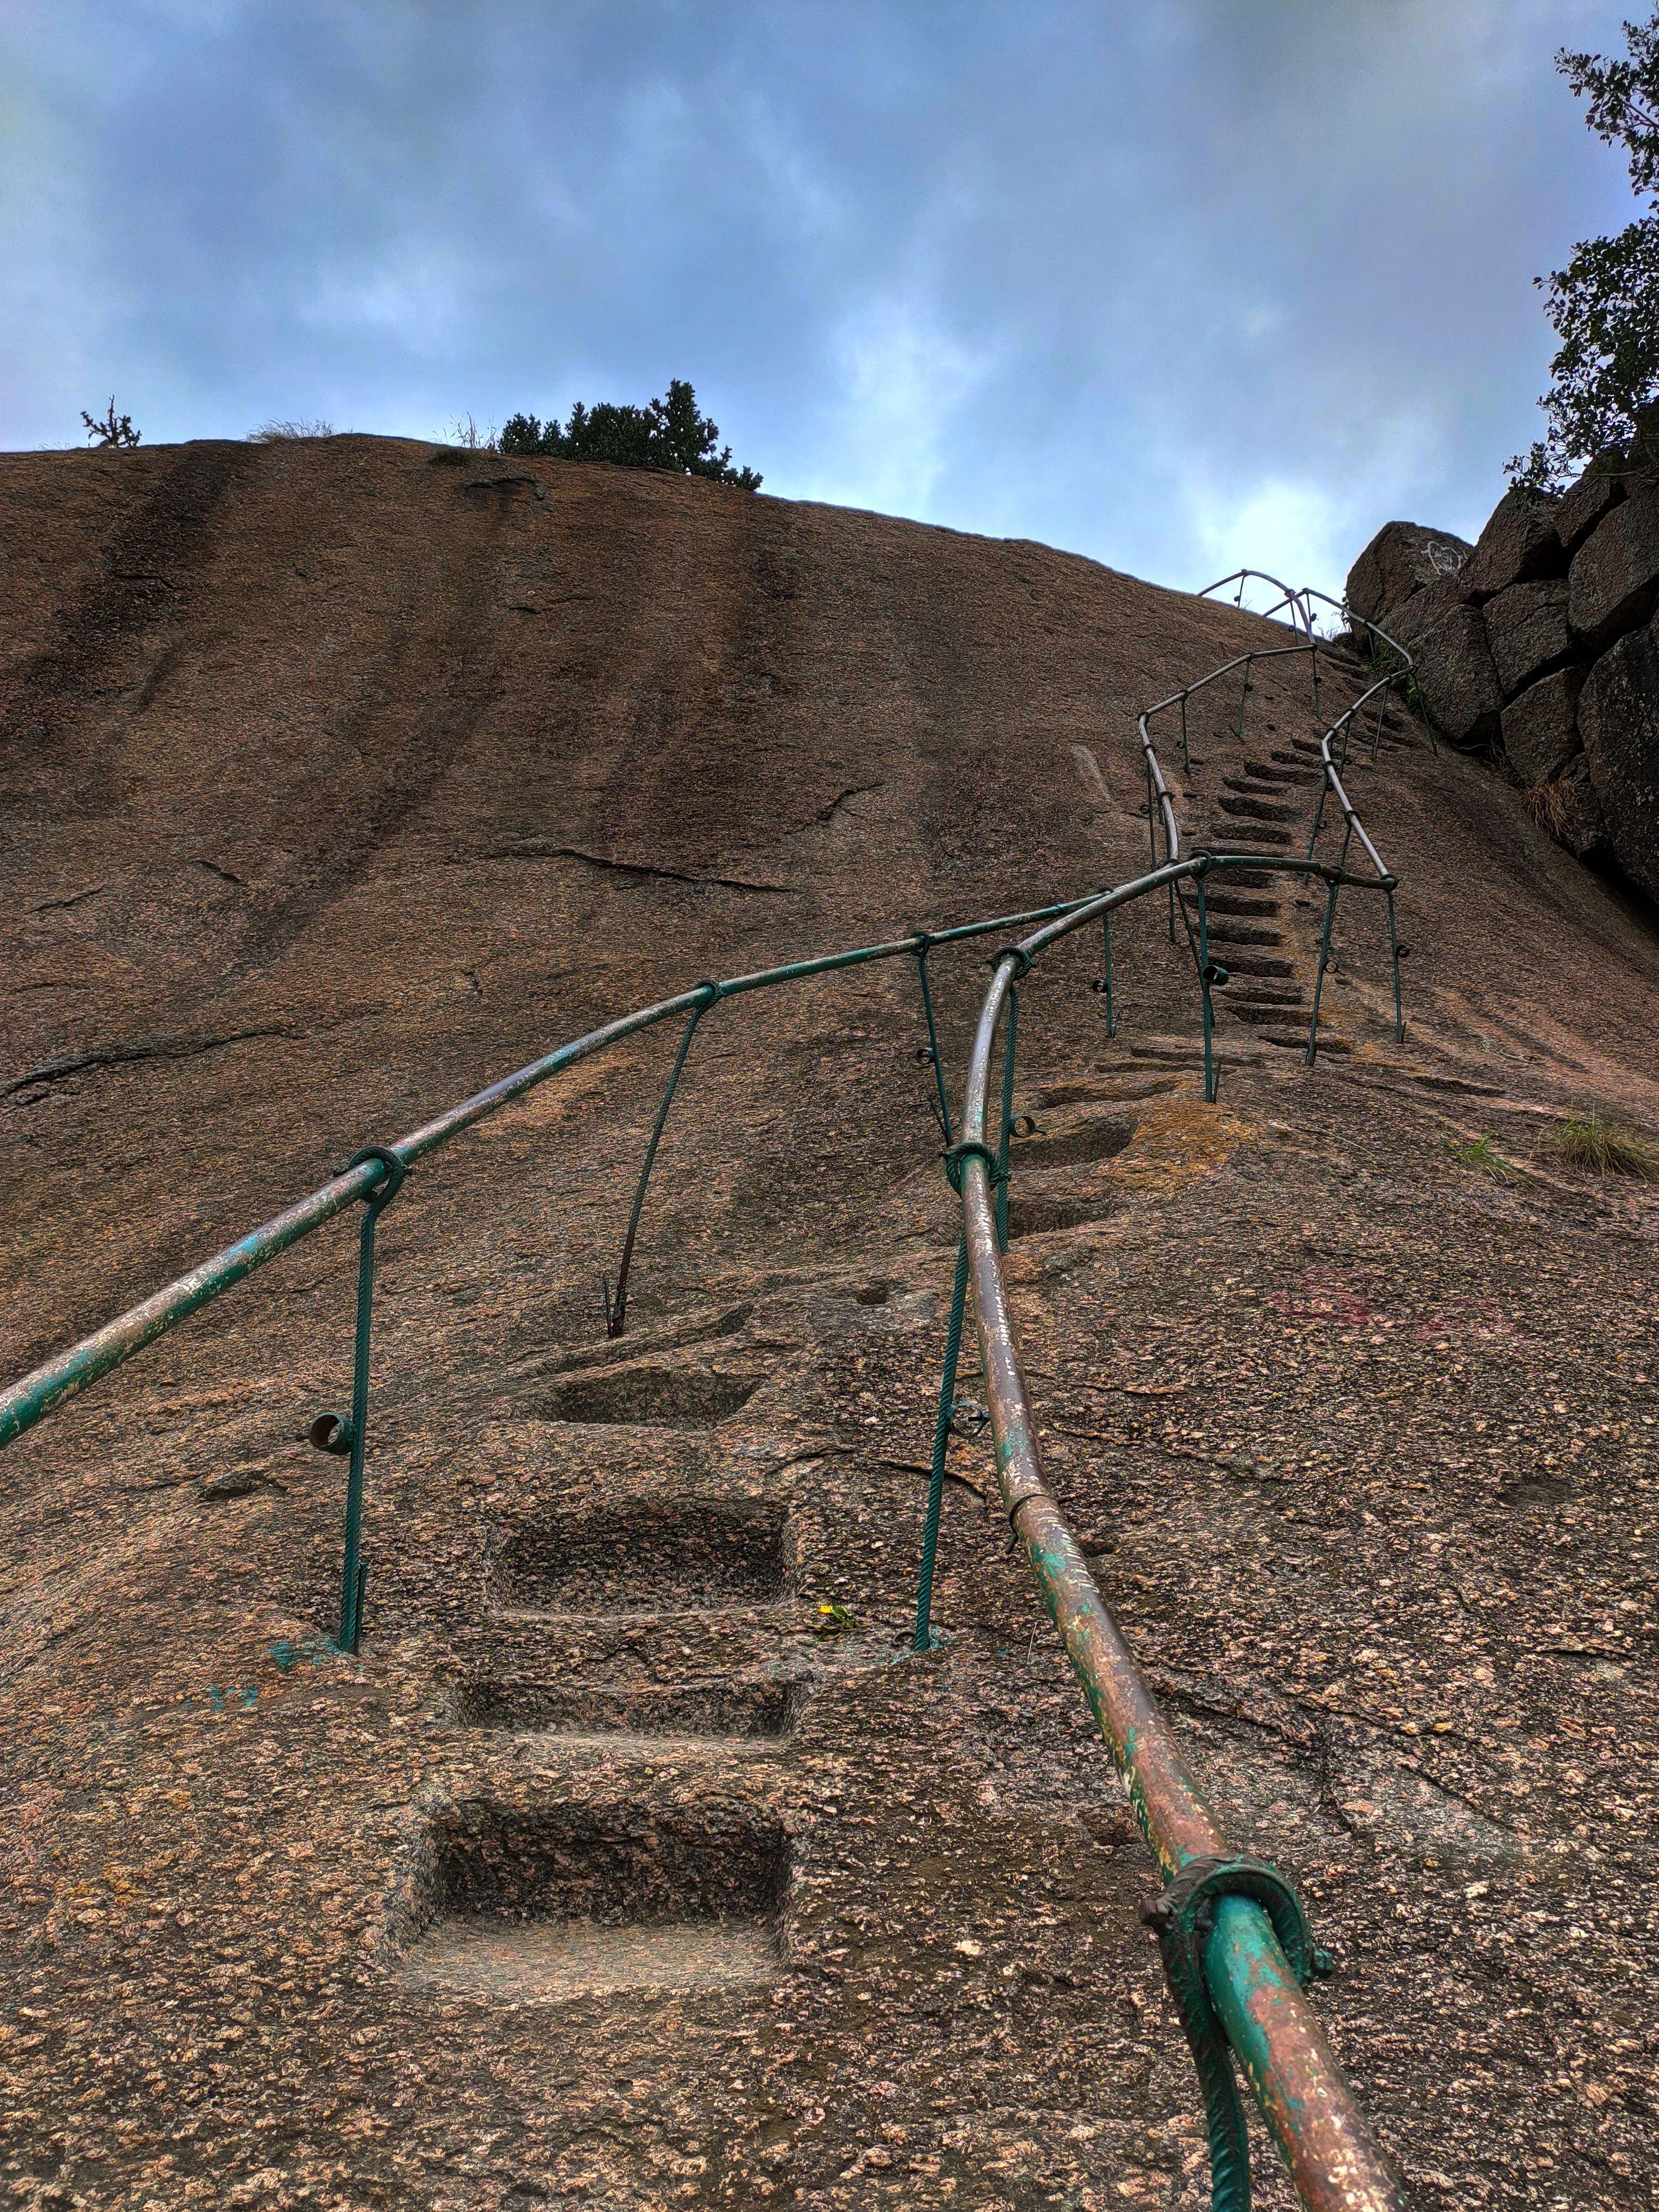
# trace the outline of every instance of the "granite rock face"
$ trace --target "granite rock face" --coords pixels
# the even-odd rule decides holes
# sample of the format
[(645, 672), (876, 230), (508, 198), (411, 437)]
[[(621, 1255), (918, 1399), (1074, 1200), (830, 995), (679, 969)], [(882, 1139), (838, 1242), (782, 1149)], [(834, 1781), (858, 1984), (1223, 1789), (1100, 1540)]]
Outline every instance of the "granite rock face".
[(1423, 588), (1458, 574), (1473, 548), (1450, 533), (1396, 520), (1385, 525), (1362, 552), (1348, 574), (1346, 593), (1350, 608), (1370, 621), (1379, 622)]
[(1561, 498), (1555, 510), (1555, 528), (1565, 551), (1571, 556), (1625, 497), (1625, 484), (1620, 476), (1609, 471), (1589, 468)]
[(1455, 605), (1447, 610), (1426, 633), (1411, 641), (1415, 678), (1427, 714), (1437, 728), (1455, 745), (1467, 750), (1493, 742), (1499, 733), (1504, 693), (1488, 646), (1480, 609)]
[(1516, 584), (1563, 574), (1568, 561), (1555, 526), (1555, 502), (1511, 490), (1500, 501), (1459, 575), (1466, 594), (1478, 604)]
[(1510, 698), (1553, 669), (1563, 666), (1573, 657), (1574, 645), (1567, 618), (1568, 586), (1564, 578), (1514, 584), (1488, 600), (1482, 611), (1491, 654), (1506, 698)]
[(1575, 634), (1593, 649), (1646, 621), (1659, 597), (1659, 493), (1644, 489), (1629, 496), (1614, 507), (1574, 556), (1570, 571), (1569, 621)]
[(1589, 775), (1606, 819), (1612, 848), (1624, 871), (1650, 896), (1659, 896), (1659, 647), (1650, 628), (1623, 636), (1590, 670), (1578, 703), (1578, 723), (1588, 759)]
[(1566, 667), (1547, 676), (1512, 699), (1502, 714), (1502, 735), (1504, 752), (1524, 787), (1541, 785), (1558, 775), (1582, 748), (1577, 724), (1577, 702), (1584, 680), (1583, 670)]
[(1550, 828), (1559, 841), (1583, 861), (1600, 858), (1609, 849), (1610, 841), (1606, 818), (1595, 789), (1586, 754), (1581, 751), (1575, 756), (1559, 779), (1549, 787), (1552, 804)]

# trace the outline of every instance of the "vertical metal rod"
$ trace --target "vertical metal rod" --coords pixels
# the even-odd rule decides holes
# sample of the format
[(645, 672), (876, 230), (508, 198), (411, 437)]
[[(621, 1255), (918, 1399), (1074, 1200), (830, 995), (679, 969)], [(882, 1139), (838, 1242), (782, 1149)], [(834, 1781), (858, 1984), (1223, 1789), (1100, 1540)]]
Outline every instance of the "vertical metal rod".
[(379, 1218), (402, 1187), (407, 1174), (406, 1164), (396, 1149), (375, 1146), (362, 1149), (348, 1164), (351, 1169), (374, 1161), (383, 1168), (382, 1180), (368, 1193), (360, 1229), (352, 1398), (347, 1442), (349, 1454), (343, 1553), (340, 1613), (336, 1647), (355, 1655), (360, 1643), (366, 1568), (360, 1556), (369, 1390), (376, 1229)]
[(1117, 1018), (1115, 1006), (1110, 911), (1103, 915), (1105, 990), (1107, 1020), (1107, 1035), (1109, 1041), (1115, 1036), (1117, 1030)]
[(919, 939), (917, 955), (919, 977), (927, 1029), (928, 1048), (934, 1074), (945, 1142), (947, 1149), (953, 1141), (950, 1107), (942, 1069), (927, 964), (931, 942), (924, 933)]
[[(1328, 783), (1328, 778), (1322, 773), (1316, 811), (1316, 816), (1310, 836), (1306, 858), (1310, 863), (1313, 859), (1318, 839), (1322, 829), (1322, 815)], [(1305, 872), (1300, 878), (1304, 887), (1310, 878)]]
[(374, 1291), (375, 1230), (379, 1210), (372, 1198), (365, 1210), (360, 1227), (355, 1348), (339, 1628), (336, 1641), (341, 1651), (356, 1654), (359, 1647), (365, 1570), (360, 1557)]
[(933, 1648), (931, 1624), (932, 1589), (947, 1452), (955, 1405), (956, 1382), (969, 1270), (965, 1231), (959, 1240), (936, 1424), (921, 1559), (913, 1650), (921, 1653)]
[(700, 988), (712, 994), (704, 1003), (694, 1008), (687, 1019), (649, 1139), (624, 1237), (614, 1301), (605, 1288), (605, 1316), (607, 1338), (619, 1338), (625, 1329), (629, 1276), (635, 1239), (651, 1173), (674, 1097), (696, 1030), (703, 1013), (719, 999), (719, 986), (708, 982)]
[(1194, 879), (1199, 927), (1199, 970), (1202, 999), (1204, 1060), (1204, 1096), (1206, 1103), (1214, 1103), (1217, 1096), (1217, 1077), (1212, 1049), (1213, 1012), (1207, 939), (1207, 917), (1204, 873), (1200, 872)]
[(1180, 697), (1181, 721), (1181, 743), (1184, 770), (1190, 778), (1191, 764), (1188, 743), (1188, 696), (1184, 691)]
[(1318, 643), (1314, 635), (1310, 617), (1308, 623), (1308, 635), (1310, 640), (1314, 710), (1316, 724), (1322, 720), (1321, 704), (1321, 689), (1318, 660)]
[(1373, 765), (1376, 764), (1386, 706), (1386, 690), (1379, 689), (1377, 695), (1376, 719), (1373, 734), (1370, 757)]
[(1012, 985), (1007, 993), (1007, 1022), (1001, 1094), (1001, 1123), (997, 1157), (999, 1177), (996, 1199), (996, 1226), (999, 1251), (1006, 1251), (1009, 1195), (1008, 1165), (1012, 1129), (1018, 993)]
[(1400, 952), (1397, 937), (1394, 894), (1391, 890), (1386, 894), (1392, 966), (1395, 1012), (1395, 1033), (1396, 1045), (1402, 1044), (1404, 1035), (1401, 984)]
[(1242, 744), (1243, 738), (1244, 721), (1248, 700), (1251, 689), (1250, 676), (1253, 665), (1254, 654), (1246, 654), (1244, 675), (1236, 730), (1236, 740)]
[(1329, 886), (1324, 920), (1310, 1020), (1306, 1063), (1310, 1067), (1315, 1065), (1316, 1057), (1316, 1041), (1322, 981), (1328, 962), (1334, 913), (1339, 886), (1334, 881)]

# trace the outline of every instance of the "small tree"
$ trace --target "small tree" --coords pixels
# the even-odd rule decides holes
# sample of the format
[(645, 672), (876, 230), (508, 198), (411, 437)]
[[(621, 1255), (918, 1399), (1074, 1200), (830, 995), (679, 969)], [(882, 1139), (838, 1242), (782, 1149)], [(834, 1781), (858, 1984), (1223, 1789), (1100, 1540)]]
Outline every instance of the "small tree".
[(1659, 447), (1659, 8), (1644, 27), (1625, 22), (1626, 58), (1559, 51), (1555, 62), (1577, 97), (1588, 97), (1587, 125), (1607, 143), (1620, 143), (1626, 150), (1633, 191), (1649, 200), (1650, 211), (1618, 234), (1579, 243), (1566, 269), (1534, 281), (1546, 294), (1546, 315), (1562, 343), (1551, 365), (1552, 389), (1539, 403), (1547, 420), (1547, 436), (1507, 463), (1506, 471), (1522, 489), (1559, 490), (1576, 470), (1616, 448)]
[(82, 422), (86, 424), (88, 435), (99, 447), (130, 448), (138, 447), (142, 434), (134, 428), (129, 414), (116, 417), (112, 394), (108, 403), (106, 417), (100, 421), (85, 410), (81, 410)]
[(716, 452), (718, 426), (696, 413), (695, 389), (689, 382), (677, 379), (669, 384), (667, 401), (654, 398), (645, 409), (629, 404), (598, 403), (591, 409), (575, 402), (567, 426), (552, 418), (544, 424), (532, 415), (516, 414), (503, 426), (499, 442), (502, 453), (600, 461), (617, 465), (652, 468), (706, 477), (755, 490), (763, 479), (750, 468), (732, 469), (729, 445)]

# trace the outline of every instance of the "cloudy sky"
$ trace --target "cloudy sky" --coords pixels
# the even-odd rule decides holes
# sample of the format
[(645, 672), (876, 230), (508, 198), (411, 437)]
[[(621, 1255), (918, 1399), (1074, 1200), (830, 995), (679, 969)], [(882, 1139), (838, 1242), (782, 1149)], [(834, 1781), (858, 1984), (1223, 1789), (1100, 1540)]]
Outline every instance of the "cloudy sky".
[(1575, 0), (0, 0), (0, 447), (70, 446), (112, 390), (149, 441), (244, 434), (273, 416), (420, 436), (602, 398), (645, 400), (680, 374), (768, 489), (1073, 548), (1154, 580), (1194, 587), (1244, 562), (1334, 588), (1382, 521), (1402, 514), (1473, 535), (1503, 487), (1503, 462), (1534, 436), (1552, 340), (1530, 279), (1635, 212), (1620, 159), (1590, 137), (1552, 58), (1559, 44), (1616, 49), (1622, 7)]

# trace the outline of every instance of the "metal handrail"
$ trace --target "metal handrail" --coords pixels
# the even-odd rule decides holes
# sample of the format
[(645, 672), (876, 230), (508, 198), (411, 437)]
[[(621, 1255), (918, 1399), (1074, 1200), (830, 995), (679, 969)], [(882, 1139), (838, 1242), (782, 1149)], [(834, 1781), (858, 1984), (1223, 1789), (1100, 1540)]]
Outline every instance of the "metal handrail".
[[(1393, 654), (1395, 661), (1320, 737), (1322, 784), (1305, 863), (1296, 871), (1307, 878), (1322, 826), (1326, 798), (1334, 794), (1346, 825), (1337, 880), (1330, 877), (1309, 1027), (1306, 1063), (1316, 1063), (1320, 1007), (1340, 881), (1383, 894), (1386, 902), (1396, 1043), (1404, 1042), (1400, 963), (1405, 951), (1399, 940), (1395, 899), (1398, 879), (1385, 864), (1340, 780), (1355, 720), (1373, 698), (1379, 702), (1370, 757), (1378, 757), (1385, 693), (1413, 671), (1412, 654), (1378, 625), (1314, 586), (1291, 587), (1267, 573), (1243, 568), (1204, 589), (1200, 598), (1237, 583), (1236, 605), (1241, 605), (1244, 582), (1261, 580), (1281, 594), (1268, 617), (1288, 605), (1306, 641), (1238, 654), (1142, 711), (1136, 720), (1148, 785), (1146, 807), (1152, 865), (1159, 862), (1159, 822), (1163, 828), (1163, 860), (1180, 859), (1182, 843), (1173, 798), (1164, 775), (1149, 726), (1156, 716), (1179, 707), (1183, 767), (1191, 775), (1187, 710), (1189, 699), (1242, 666), (1244, 672), (1236, 733), (1243, 740), (1251, 672), (1255, 663), (1292, 655), (1310, 656), (1316, 716), (1320, 713), (1318, 659), (1320, 641), (1313, 629), (1313, 602), (1318, 600), (1363, 628)], [(1200, 878), (1197, 932), (1182, 903), (1179, 907), (1203, 992), (1206, 1099), (1213, 1102), (1218, 1090), (1212, 1049), (1212, 988), (1227, 976), (1210, 958)], [(1356, 836), (1375, 871), (1375, 881), (1346, 873), (1347, 847)], [(1284, 869), (1276, 856), (1263, 854), (1252, 864), (1265, 872)], [(1170, 931), (1173, 941), (1178, 902), (1172, 886), (1170, 894)], [(1342, 761), (1333, 757), (1332, 744), (1340, 735)]]
[[(1012, 980), (1059, 938), (1132, 902), (1190, 880), (1199, 890), (1202, 955), (1203, 883), (1216, 871), (1267, 868), (1321, 877), (1332, 904), (1342, 884), (1389, 890), (1394, 885), (1342, 790), (1329, 743), (1364, 700), (1328, 732), (1322, 749), (1329, 785), (1379, 874), (1376, 884), (1327, 862), (1249, 853), (1181, 853), (1179, 829), (1146, 726), (1150, 716), (1239, 665), (1236, 659), (1139, 719), (1151, 788), (1159, 794), (1170, 849), (1148, 873), (1126, 884), (1018, 914), (905, 936), (696, 986), (604, 1024), (502, 1079), (387, 1147), (372, 1147), (323, 1186), (0, 1392), (0, 1448), (359, 1200), (370, 1201), (360, 1249), (356, 1387), (350, 1421), (326, 1414), (313, 1427), (313, 1442), (351, 1453), (339, 1644), (355, 1649), (363, 1602), (356, 1534), (361, 1512), (374, 1218), (412, 1163), (567, 1067), (660, 1022), (704, 1012), (721, 1000), (878, 960), (916, 957), (936, 1077), (939, 1069), (926, 957), (936, 946), (1026, 927), (1031, 933), (999, 956), (976, 1031), (956, 1145), (941, 1078), (941, 1115), (964, 1221), (955, 1312), (971, 1279), (1002, 1496), (1108, 1745), (1128, 1784), (1144, 1832), (1173, 1886), (1204, 1880), (1269, 1880), (1295, 1902), (1280, 1877), (1232, 1853), (1219, 1820), (1201, 1796), (1044, 1482), (1018, 1360), (999, 1257), (1006, 1233), (1007, 1145), (1012, 1091)], [(1220, 2033), (1240, 2060), (1309, 2212), (1398, 2212), (1401, 2200), (1299, 1984), (1304, 1960), (1286, 1957), (1279, 1922), (1260, 1903), (1228, 1893), (1217, 1897), (1203, 1923), (1201, 1976)], [(1241, 2125), (1212, 2138), (1218, 2206), (1248, 2202), (1248, 2154)], [(1010, 1014), (1000, 1142), (994, 1154), (985, 1142), (991, 1051), (1006, 1000)], [(1200, 959), (1209, 1096), (1210, 969)], [(1221, 2089), (1200, 2061), (1212, 2119)], [(919, 1644), (928, 1640), (926, 1595), (919, 1607)], [(1297, 604), (1311, 631), (1305, 592)]]
[(1207, 1882), (1214, 1896), (1206, 1921), (1199, 1921), (1193, 1947), (1212, 2019), (1207, 2071), (1200, 2039), (1194, 2038), (1212, 2121), (1212, 2189), (1217, 2207), (1249, 2204), (1248, 2154), (1227, 2051), (1235, 2054), (1308, 2212), (1403, 2212), (1404, 2195), (1362, 2115), (1268, 1912), (1248, 1889), (1279, 1878), (1237, 1853), (1191, 1774), (1046, 1482), (1020, 1367), (1003, 1273), (987, 1117), (997, 1029), (1016, 981), (1049, 944), (1131, 899), (1205, 868), (1210, 855), (1164, 866), (1038, 929), (1001, 955), (980, 1012), (967, 1078), (957, 1149), (963, 1234), (1002, 1500), (1105, 1741), (1127, 1786), (1139, 1824), (1171, 1885), (1152, 1914)]
[[(285, 1250), (379, 1188), (391, 1172), (384, 1161), (372, 1158), (354, 1164), (264, 1224), (0, 1391), (0, 1449), (9, 1444), (43, 1418)], [(749, 973), (717, 983), (702, 983), (613, 1019), (495, 1082), (387, 1147), (407, 1170), (415, 1161), (576, 1062), (649, 1027), (721, 1000), (874, 961), (917, 955), (918, 951), (1006, 931), (1068, 911), (1074, 900), (1006, 916), (907, 936)]]

